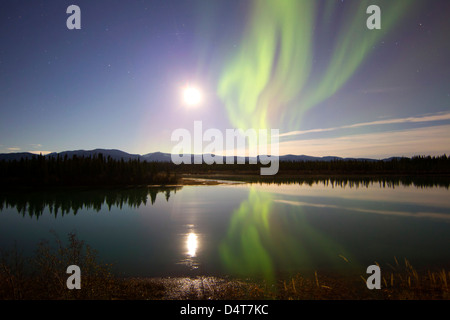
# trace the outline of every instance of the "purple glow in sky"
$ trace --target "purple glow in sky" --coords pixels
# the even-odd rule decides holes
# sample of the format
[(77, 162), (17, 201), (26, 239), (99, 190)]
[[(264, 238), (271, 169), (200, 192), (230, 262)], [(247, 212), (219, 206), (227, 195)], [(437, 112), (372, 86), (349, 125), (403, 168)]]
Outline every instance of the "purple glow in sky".
[[(0, 3), (0, 152), (58, 152), (67, 150), (105, 148), (118, 149), (131, 153), (168, 152), (172, 149), (171, 134), (177, 128), (193, 129), (194, 120), (201, 120), (206, 128), (234, 128), (241, 123), (268, 123), (281, 131), (280, 154), (381, 158), (390, 156), (439, 155), (450, 152), (450, 43), (447, 38), (450, 27), (450, 1), (412, 0), (396, 9), (395, 3), (402, 0), (346, 1), (330, 0), (306, 1), (301, 5), (290, 0), (277, 0), (272, 11), (251, 0), (77, 1), (42, 1), (5, 0)], [(356, 16), (368, 17), (360, 3), (380, 5), (382, 14), (382, 33), (366, 43), (372, 36), (364, 23), (359, 27)], [(74, 3), (81, 8), (81, 30), (68, 30), (66, 8)], [(267, 104), (267, 113), (239, 104), (243, 101), (256, 101), (254, 105)], [(197, 89), (187, 102), (184, 89), (190, 86)], [(347, 70), (349, 74), (335, 90), (331, 88)], [(270, 40), (275, 44), (264, 52), (262, 43)], [(291, 9), (298, 7), (308, 8), (308, 15)], [(265, 82), (260, 70), (272, 70)], [(196, 97), (201, 94), (201, 101), (190, 104)], [(282, 63), (289, 67), (281, 74)], [(358, 50), (363, 58), (358, 60)]]

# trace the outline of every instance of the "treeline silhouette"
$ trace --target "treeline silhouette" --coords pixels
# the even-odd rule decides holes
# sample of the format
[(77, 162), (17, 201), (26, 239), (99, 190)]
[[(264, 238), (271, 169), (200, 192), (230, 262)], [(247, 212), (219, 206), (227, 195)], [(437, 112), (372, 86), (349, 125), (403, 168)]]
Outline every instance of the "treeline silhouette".
[(410, 158), (393, 158), (389, 160), (343, 160), (299, 162), (282, 162), (280, 165), (280, 172), (292, 172), (299, 171), (305, 174), (310, 173), (324, 173), (331, 174), (335, 173), (346, 174), (393, 174), (397, 175), (406, 174), (412, 175), (431, 174), (437, 175), (446, 174), (450, 174), (450, 158), (445, 155), (439, 156), (417, 156)]
[[(109, 156), (105, 158), (101, 153), (97, 155), (86, 157), (64, 157), (56, 156), (52, 157), (36, 156), (30, 159), (25, 159), (10, 161), (0, 161), (0, 187), (7, 188), (18, 186), (33, 187), (86, 186), (162, 185), (177, 184), (180, 177), (187, 174), (206, 175), (211, 174), (252, 175), (259, 176), (262, 164), (236, 164), (186, 164), (176, 165), (170, 162), (150, 162), (137, 160), (115, 160)], [(274, 178), (278, 179), (286, 177), (304, 177), (312, 175), (320, 175), (325, 177), (358, 175), (383, 175), (387, 176), (400, 175), (433, 175), (450, 177), (450, 158), (445, 155), (436, 157), (426, 156), (418, 156), (411, 158), (394, 158), (390, 160), (343, 160), (321, 161), (280, 161), (278, 174)]]
[(33, 187), (54, 186), (112, 186), (135, 185), (158, 185), (175, 184), (178, 180), (177, 176), (172, 172), (172, 165), (169, 163), (160, 163), (141, 161), (139, 159), (126, 161), (112, 159), (109, 155), (106, 159), (101, 153), (97, 155), (86, 157), (79, 157), (75, 155), (72, 157), (60, 157), (59, 155), (54, 157), (45, 157), (41, 155), (37, 155), (29, 159), (25, 159), (10, 161), (0, 161), (0, 186), (9, 188), (16, 186), (29, 186)]
[[(340, 159), (328, 161), (280, 161), (278, 175), (289, 174), (301, 175), (318, 174), (328, 175), (341, 174), (407, 174), (411, 175), (422, 174), (450, 174), (450, 158), (445, 155), (439, 156), (418, 156), (411, 158), (393, 158), (389, 160), (368, 160), (346, 159)], [(210, 165), (204, 164), (182, 164), (174, 167), (173, 171), (179, 173), (197, 173), (195, 174), (222, 172), (231, 172), (247, 174), (260, 174), (260, 168), (269, 166), (271, 165), (251, 164), (247, 163), (243, 164), (214, 164)]]
[(384, 188), (395, 188), (401, 186), (421, 188), (427, 188), (442, 187), (448, 189), (450, 188), (450, 181), (449, 177), (420, 175), (402, 176), (384, 176), (380, 175), (374, 176), (343, 176), (339, 177), (307, 176), (302, 177), (298, 176), (258, 176), (226, 175), (222, 176), (218, 175), (215, 177), (222, 180), (243, 181), (252, 184), (268, 184), (283, 185), (287, 184), (306, 185), (311, 186), (320, 184), (327, 187), (354, 188), (367, 188), (373, 186), (378, 186)]
[(162, 193), (168, 202), (172, 192), (174, 193), (182, 187), (142, 187), (140, 188), (119, 188), (115, 189), (111, 188), (105, 189), (85, 190), (81, 189), (75, 190), (50, 191), (20, 192), (4, 192), (0, 193), (0, 212), (5, 209), (10, 208), (14, 208), (20, 215), (39, 218), (45, 211), (47, 207), (49, 211), (56, 218), (58, 215), (63, 216), (72, 213), (75, 215), (81, 210), (91, 210), (97, 212), (106, 206), (110, 211), (114, 206), (121, 209), (125, 206), (137, 208), (142, 205), (146, 205), (150, 199), (152, 206), (156, 200), (158, 193)]

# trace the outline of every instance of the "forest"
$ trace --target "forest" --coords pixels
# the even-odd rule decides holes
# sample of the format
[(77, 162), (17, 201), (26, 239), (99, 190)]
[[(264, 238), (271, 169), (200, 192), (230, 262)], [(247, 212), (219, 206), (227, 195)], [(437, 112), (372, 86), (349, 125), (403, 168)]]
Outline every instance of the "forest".
[(59, 155), (55, 157), (47, 157), (40, 155), (27, 159), (8, 161), (0, 161), (0, 186), (5, 187), (23, 186), (28, 187), (59, 186), (115, 186), (138, 185), (159, 185), (174, 184), (177, 182), (177, 178), (173, 172), (170, 172), (171, 168), (170, 163), (165, 163), (148, 162), (137, 160), (116, 160), (109, 157), (104, 157), (101, 153), (97, 155), (86, 157), (79, 157), (75, 155), (72, 157), (60, 157)]
[[(132, 186), (155, 185), (173, 185), (178, 184), (182, 176), (203, 175), (220, 175), (259, 176), (261, 164), (186, 164), (175, 165), (169, 162), (149, 162), (138, 159), (125, 161), (106, 157), (101, 154), (85, 157), (74, 156), (70, 157), (48, 157), (37, 155), (29, 159), (13, 160), (0, 160), (0, 186), (4, 188), (21, 187), (95, 186)], [(435, 157), (427, 156), (419, 156), (411, 158), (395, 158), (388, 160), (343, 160), (321, 161), (281, 161), (278, 174), (271, 178), (302, 177), (315, 176), (319, 175), (324, 177), (362, 175), (367, 176), (376, 175), (393, 176), (406, 175), (415, 176), (419, 175), (438, 176), (442, 178), (450, 177), (450, 158), (445, 155)]]

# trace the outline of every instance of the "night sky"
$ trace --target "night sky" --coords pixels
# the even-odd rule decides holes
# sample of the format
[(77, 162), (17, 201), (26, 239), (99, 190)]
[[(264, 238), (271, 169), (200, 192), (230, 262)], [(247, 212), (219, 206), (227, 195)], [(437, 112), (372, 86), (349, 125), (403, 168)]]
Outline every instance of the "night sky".
[[(280, 154), (381, 158), (393, 156), (440, 155), (450, 153), (450, 0), (406, 0), (367, 1), (353, 0), (213, 0), (43, 1), (1, 0), (0, 5), (0, 152), (58, 152), (68, 150), (106, 148), (141, 154), (158, 151), (170, 152), (175, 143), (169, 139), (176, 128), (193, 130), (194, 120), (202, 120), (204, 128), (279, 129), (281, 134)], [(371, 3), (381, 7), (381, 30), (368, 30), (366, 9)], [(73, 3), (81, 8), (81, 30), (68, 30), (66, 8)], [(182, 99), (185, 86), (195, 86), (202, 94), (201, 104), (190, 106)]]

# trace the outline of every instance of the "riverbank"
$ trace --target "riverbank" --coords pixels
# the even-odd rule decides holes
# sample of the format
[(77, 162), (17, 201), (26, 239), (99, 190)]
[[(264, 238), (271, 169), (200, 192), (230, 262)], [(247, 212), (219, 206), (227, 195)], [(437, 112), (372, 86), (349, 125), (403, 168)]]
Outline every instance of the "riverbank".
[[(254, 282), (250, 280), (227, 279), (207, 276), (166, 278), (128, 278), (100, 281), (103, 285), (100, 289), (92, 286), (70, 291), (65, 288), (66, 294), (62, 296), (48, 292), (42, 292), (30, 282), (25, 281), (12, 289), (4, 278), (0, 280), (2, 287), (0, 291), (0, 300), (135, 300), (450, 300), (450, 292), (444, 281), (444, 274), (440, 272), (432, 273), (430, 277), (426, 275), (419, 275), (421, 280), (420, 284), (405, 274), (395, 274), (392, 286), (388, 278), (380, 289), (369, 290), (362, 279), (336, 278), (320, 275), (316, 277), (309, 278), (298, 275), (288, 279), (280, 280), (275, 284), (270, 285), (263, 282)], [(445, 276), (449, 279), (450, 275), (448, 271)]]
[(347, 183), (381, 183), (399, 185), (413, 185), (421, 187), (436, 186), (450, 188), (450, 175), (420, 174), (413, 175), (405, 174), (360, 174), (302, 173), (294, 172), (287, 174), (279, 174), (272, 176), (263, 176), (249, 172), (231, 172), (185, 173), (177, 176), (177, 178), (170, 182), (146, 184), (127, 184), (123, 185), (117, 184), (84, 185), (51, 185), (45, 186), (25, 185), (14, 185), (0, 186), (0, 193), (21, 193), (41, 191), (51, 192), (68, 191), (72, 192), (104, 189), (105, 190), (113, 190), (118, 189), (125, 190), (141, 188), (158, 188), (162, 189), (183, 187), (184, 186), (233, 184), (250, 183), (260, 183), (291, 184), (306, 183), (308, 184), (326, 182)]
[(383, 272), (381, 280), (381, 289), (368, 289), (366, 282), (367, 275), (349, 275), (325, 274), (314, 272), (314, 276), (305, 276), (299, 273), (293, 276), (283, 277), (272, 283), (261, 280), (220, 278), (207, 276), (164, 278), (130, 278), (121, 280), (125, 289), (122, 295), (116, 295), (117, 299), (185, 300), (450, 300), (450, 290), (449, 286), (450, 274), (449, 270), (429, 271), (417, 271), (405, 259), (405, 265), (399, 265), (396, 259), (396, 264)]

